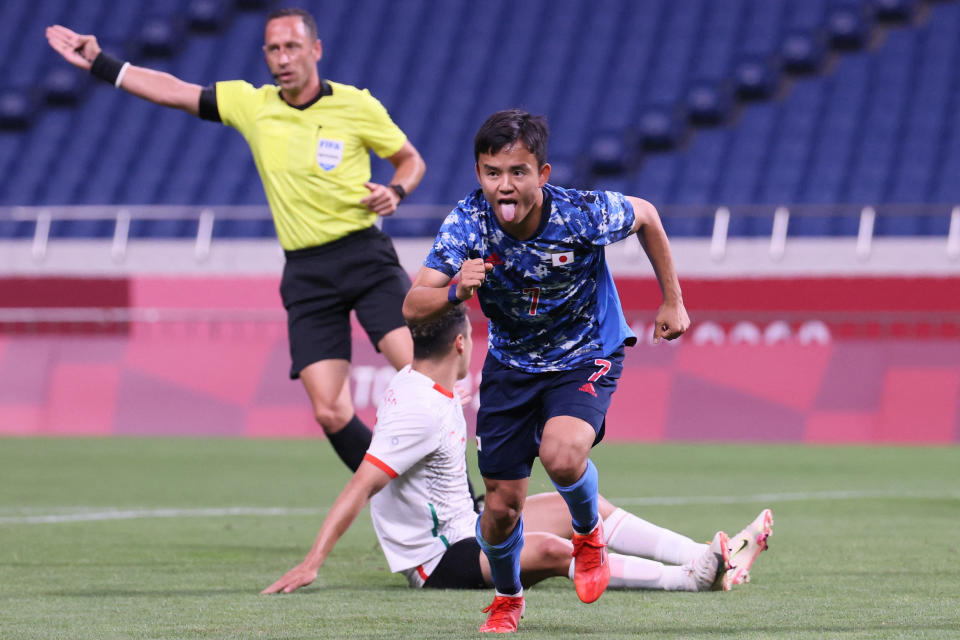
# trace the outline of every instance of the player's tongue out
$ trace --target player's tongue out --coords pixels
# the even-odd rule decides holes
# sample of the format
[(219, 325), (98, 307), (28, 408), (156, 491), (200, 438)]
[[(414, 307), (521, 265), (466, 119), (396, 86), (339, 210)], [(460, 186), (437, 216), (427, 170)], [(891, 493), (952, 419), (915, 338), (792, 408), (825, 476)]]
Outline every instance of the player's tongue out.
[(501, 214), (506, 222), (512, 222), (515, 216), (516, 212), (516, 202), (508, 201), (501, 201), (500, 206)]

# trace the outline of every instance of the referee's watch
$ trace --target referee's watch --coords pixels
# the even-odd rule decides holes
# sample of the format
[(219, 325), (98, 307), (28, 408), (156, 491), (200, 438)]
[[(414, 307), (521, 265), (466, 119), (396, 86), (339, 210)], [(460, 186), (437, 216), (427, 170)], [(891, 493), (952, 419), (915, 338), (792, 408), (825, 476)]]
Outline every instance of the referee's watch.
[(447, 297), (449, 302), (453, 305), (457, 305), (461, 304), (464, 300), (459, 299), (456, 294), (457, 284), (455, 283), (450, 285), (448, 289), (448, 293)]
[(397, 195), (401, 201), (406, 197), (407, 193), (403, 186), (397, 183), (388, 185)]

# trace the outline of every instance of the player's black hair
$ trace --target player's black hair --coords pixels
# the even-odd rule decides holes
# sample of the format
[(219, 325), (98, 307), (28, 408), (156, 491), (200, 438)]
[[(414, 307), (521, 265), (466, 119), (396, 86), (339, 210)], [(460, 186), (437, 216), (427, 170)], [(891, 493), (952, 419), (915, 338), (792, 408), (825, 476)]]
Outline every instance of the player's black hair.
[(318, 39), (318, 30), (317, 25), (312, 15), (307, 11), (301, 8), (292, 7), (294, 8), (283, 8), (273, 11), (267, 16), (266, 21), (268, 23), (272, 20), (285, 17), (299, 17), (302, 21), (313, 41)]
[(409, 325), (413, 340), (414, 360), (420, 360), (444, 357), (450, 351), (454, 339), (457, 335), (466, 331), (467, 319), (465, 305), (453, 307), (450, 311), (435, 319), (426, 322)]
[(487, 119), (477, 132), (474, 142), (475, 162), (481, 153), (494, 154), (519, 140), (538, 160), (538, 169), (546, 165), (547, 143), (549, 132), (546, 120), (543, 116), (535, 116), (523, 110), (517, 109), (511, 109), (496, 112)]

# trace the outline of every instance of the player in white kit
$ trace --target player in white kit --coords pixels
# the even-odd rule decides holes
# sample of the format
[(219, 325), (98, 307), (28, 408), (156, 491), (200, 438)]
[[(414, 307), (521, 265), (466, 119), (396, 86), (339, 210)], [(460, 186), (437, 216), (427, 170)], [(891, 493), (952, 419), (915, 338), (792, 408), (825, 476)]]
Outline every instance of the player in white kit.
[[(489, 588), (492, 584), (489, 565), (475, 537), (476, 513), (467, 487), (465, 463), (467, 432), (460, 399), (452, 388), (468, 372), (472, 343), (470, 323), (462, 306), (433, 321), (413, 327), (414, 363), (400, 370), (392, 380), (381, 403), (372, 442), (361, 465), (333, 504), (307, 557), (262, 593), (289, 593), (312, 582), (330, 551), (369, 499), (375, 531), (392, 572), (403, 573), (412, 587), (459, 588)], [(750, 565), (764, 548), (772, 527), (772, 514), (767, 510), (730, 542), (734, 550), (697, 542), (632, 515), (601, 498), (600, 511), (610, 551), (611, 587), (694, 591), (729, 587), (748, 580)], [(573, 577), (571, 526), (565, 502), (553, 493), (529, 497), (524, 508), (525, 543), (520, 559), (522, 581), (525, 587), (552, 576)]]

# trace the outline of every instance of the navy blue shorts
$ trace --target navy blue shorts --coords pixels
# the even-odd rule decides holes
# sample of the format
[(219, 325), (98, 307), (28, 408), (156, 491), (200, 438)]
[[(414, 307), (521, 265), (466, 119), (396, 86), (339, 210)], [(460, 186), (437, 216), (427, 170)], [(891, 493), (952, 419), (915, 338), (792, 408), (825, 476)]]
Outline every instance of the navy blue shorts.
[(489, 479), (510, 480), (530, 477), (533, 462), (538, 453), (544, 426), (549, 419), (558, 416), (576, 417), (589, 423), (597, 434), (594, 445), (602, 439), (604, 433), (605, 415), (622, 373), (624, 350), (622, 346), (607, 357), (586, 362), (573, 369), (558, 372), (530, 373), (506, 366), (488, 353), (483, 367), (480, 388), (480, 407), (477, 418), (478, 463), (482, 476)]

